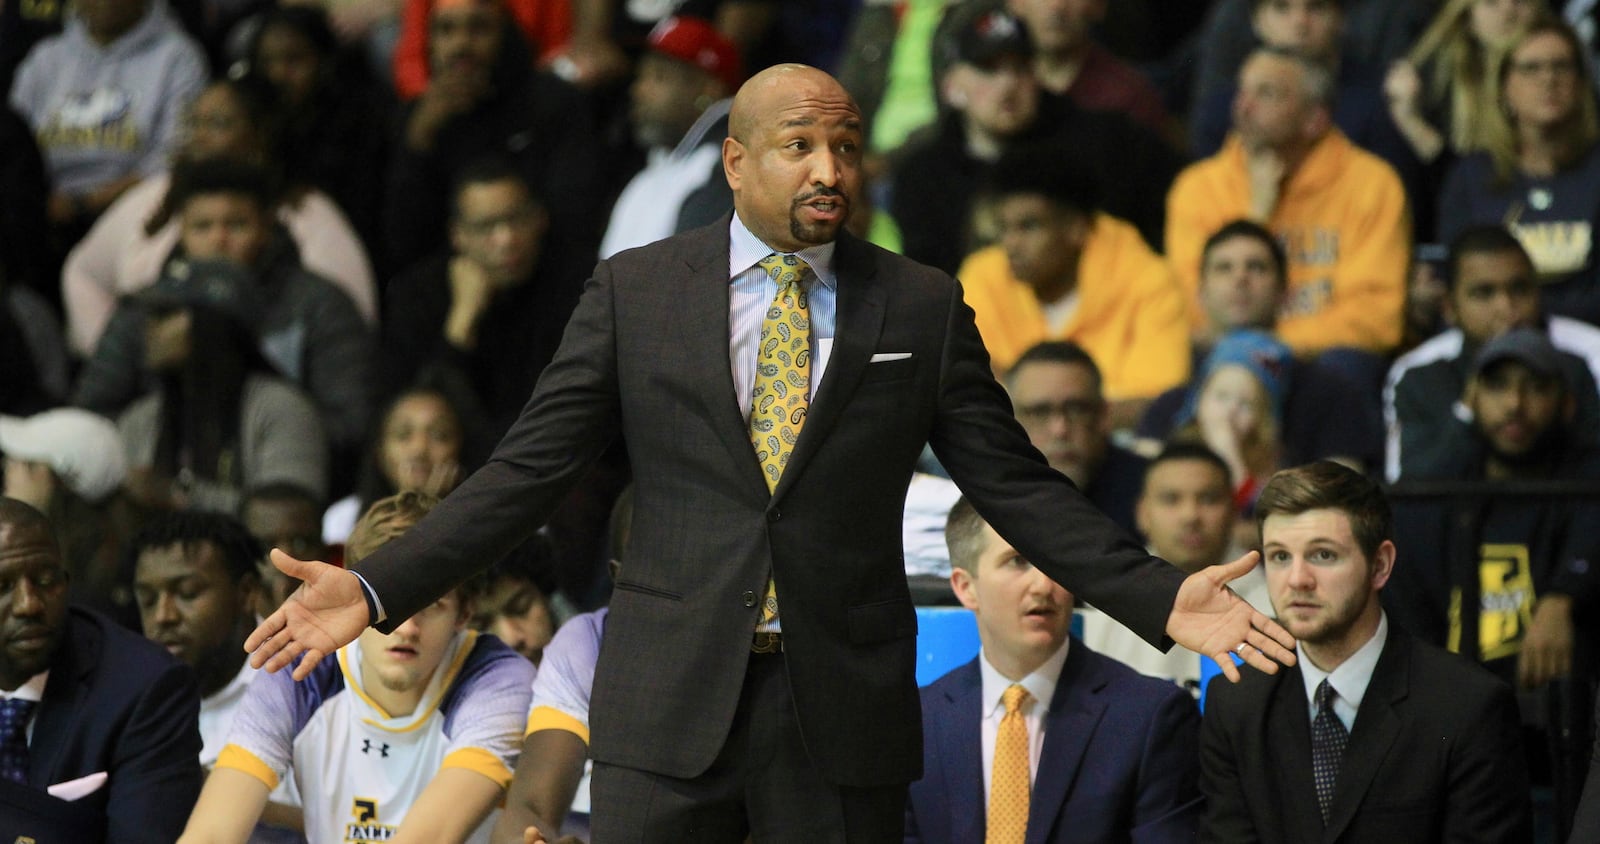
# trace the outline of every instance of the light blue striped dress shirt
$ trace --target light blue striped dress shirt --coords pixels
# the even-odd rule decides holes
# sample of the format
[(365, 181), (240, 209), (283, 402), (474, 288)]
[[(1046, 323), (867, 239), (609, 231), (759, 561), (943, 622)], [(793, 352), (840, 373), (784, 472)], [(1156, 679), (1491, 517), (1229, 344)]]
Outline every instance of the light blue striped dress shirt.
[[(729, 350), (731, 370), (740, 411), (745, 421), (749, 420), (760, 334), (766, 311), (776, 297), (777, 285), (756, 263), (777, 251), (764, 243), (744, 226), (736, 212), (730, 224), (729, 281)], [(834, 242), (794, 252), (811, 267), (818, 281), (806, 284), (808, 313), (812, 326), (813, 363), (811, 377), (813, 399), (827, 365), (835, 332), (837, 278), (833, 269)]]

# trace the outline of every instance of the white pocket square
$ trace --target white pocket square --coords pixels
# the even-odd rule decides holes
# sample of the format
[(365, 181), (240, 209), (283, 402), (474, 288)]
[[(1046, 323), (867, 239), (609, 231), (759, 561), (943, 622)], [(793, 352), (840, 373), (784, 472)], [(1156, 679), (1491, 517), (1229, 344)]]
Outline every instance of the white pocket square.
[(47, 788), (47, 793), (52, 796), (65, 801), (74, 801), (93, 793), (99, 789), (106, 783), (108, 776), (107, 772), (101, 771), (79, 778), (52, 785)]
[(892, 353), (878, 353), (873, 355), (870, 359), (869, 363), (876, 363), (894, 361), (912, 358), (912, 353), (908, 352), (894, 352)]

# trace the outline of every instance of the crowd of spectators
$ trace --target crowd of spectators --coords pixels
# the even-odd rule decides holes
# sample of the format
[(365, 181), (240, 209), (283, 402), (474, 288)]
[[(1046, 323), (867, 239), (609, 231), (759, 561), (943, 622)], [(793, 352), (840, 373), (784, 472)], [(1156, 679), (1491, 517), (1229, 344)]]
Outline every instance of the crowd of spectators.
[[(810, 61), (835, 74), (859, 102), (870, 150), (850, 232), (959, 277), (998, 378), (1035, 447), (1117, 523), (1175, 565), (1194, 572), (1260, 545), (1256, 500), (1276, 471), (1330, 459), (1382, 482), (1396, 504), (1398, 563), (1382, 597), (1389, 624), (1481, 663), (1517, 689), (1540, 841), (1565, 835), (1583, 785), (1600, 663), (1600, 544), (1588, 519), (1600, 517), (1600, 26), (1593, 0), (304, 0), (37, 0), (0, 6), (0, 415), (5, 493), (45, 515), (75, 604), (152, 638), (196, 671), (202, 743), (171, 739), (203, 764), (232, 772), (205, 805), (261, 797), (257, 840), (333, 823), (384, 825), (404, 810), (301, 809), (292, 762), (325, 758), (297, 742), (307, 720), (261, 729), (229, 757), (224, 713), (292, 696), (285, 683), (242, 705), (252, 672), (237, 658), (244, 631), (296, 586), (267, 563), (266, 548), (339, 564), (377, 506), (401, 527), (485, 462), (553, 358), (595, 260), (703, 225), (724, 225), (733, 204), (720, 157), (733, 94), (750, 74), (781, 61)], [(549, 754), (549, 769), (516, 769), (516, 735), (414, 750), (428, 771), (476, 771), (514, 794), (506, 817), (547, 829), (583, 828), (587, 688), (621, 536), (612, 510), (628, 481), (627, 454), (614, 447), (574, 489), (549, 526), (495, 567), (489, 583), (462, 586), (417, 645), (446, 672), (458, 656), (503, 679), (507, 659), (554, 667), (523, 699), (484, 701), (528, 716), (522, 759)], [(968, 604), (943, 542), (946, 519), (959, 494), (927, 456), (906, 500), (906, 570), (919, 602)], [(1090, 648), (1199, 692), (1195, 654), (1161, 655), (1080, 601)], [(173, 840), (183, 827), (137, 833), (108, 805), (115, 840)], [(418, 777), (402, 801), (440, 801)], [(42, 524), (6, 510), (0, 520), (28, 533)], [(458, 834), (489, 835), (488, 808)], [(421, 682), (410, 704), (452, 694)], [(167, 771), (191, 807), (199, 786)], [(1263, 583), (1240, 589), (1268, 611)], [(151, 671), (166, 688), (196, 682)]]

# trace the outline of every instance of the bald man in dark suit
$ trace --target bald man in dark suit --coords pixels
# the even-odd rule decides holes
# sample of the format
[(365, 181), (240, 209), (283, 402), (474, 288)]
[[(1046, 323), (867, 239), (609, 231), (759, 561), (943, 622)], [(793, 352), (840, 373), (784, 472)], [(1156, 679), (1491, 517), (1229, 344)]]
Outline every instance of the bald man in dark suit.
[[(914, 670), (916, 622), (904, 574), (900, 533), (902, 501), (917, 457), (926, 442), (990, 522), (1047, 573), (1158, 644), (1173, 638), (1216, 657), (1238, 648), (1260, 669), (1293, 659), (1287, 634), (1225, 587), (1255, 562), (1251, 556), (1185, 580), (1109, 522), (1033, 449), (1012, 416), (955, 279), (855, 239), (841, 230), (861, 187), (862, 125), (854, 103), (833, 78), (812, 68), (785, 64), (757, 74), (736, 95), (722, 157), (736, 212), (716, 224), (601, 261), (534, 396), (491, 460), (409, 534), (347, 573), (274, 555), (281, 568), (308, 583), (252, 635), (253, 661), (275, 671), (304, 654), (296, 676), (365, 627), (406, 617), (476, 566), (495, 560), (540, 522), (601, 449), (621, 435), (633, 462), (636, 496), (631, 551), (616, 588), (596, 673), (591, 717), (596, 839), (604, 841), (881, 840), (899, 835), (908, 783), (920, 774), (922, 754)], [(783, 266), (800, 269), (801, 316), (771, 334), (810, 333), (788, 381), (806, 398), (771, 434), (752, 437), (751, 406), (770, 365), (762, 333), (776, 310), (793, 306), (790, 281), (758, 264), (774, 254)]]

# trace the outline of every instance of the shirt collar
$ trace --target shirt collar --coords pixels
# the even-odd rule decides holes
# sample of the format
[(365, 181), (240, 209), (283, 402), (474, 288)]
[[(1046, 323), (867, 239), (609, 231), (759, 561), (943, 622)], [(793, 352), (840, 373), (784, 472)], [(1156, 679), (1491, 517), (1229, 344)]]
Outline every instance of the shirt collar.
[[(730, 226), (730, 281), (742, 275), (768, 255), (777, 252), (787, 254), (766, 244), (743, 224), (737, 212), (732, 215)], [(808, 264), (820, 282), (831, 290), (836, 288), (836, 277), (833, 267), (835, 241), (807, 248), (794, 253)]]
[(1388, 627), (1386, 614), (1380, 611), (1380, 620), (1374, 635), (1352, 655), (1331, 672), (1326, 672), (1316, 666), (1308, 659), (1302, 645), (1296, 644), (1297, 656), (1308, 702), (1314, 702), (1316, 689), (1324, 679), (1328, 680), (1338, 696), (1350, 704), (1352, 708), (1359, 710), (1361, 703), (1386, 640)]
[(982, 686), (983, 714), (986, 718), (998, 707), (1003, 708), (1003, 693), (1014, 683), (1022, 685), (1037, 702), (1037, 712), (1048, 711), (1071, 643), (1070, 635), (1055, 653), (1030, 674), (1018, 681), (1009, 680), (990, 664), (986, 653), (981, 652), (979, 663)]
[(8, 692), (0, 690), (0, 699), (18, 699), (41, 702), (50, 671), (48, 669), (35, 675), (15, 690)]

